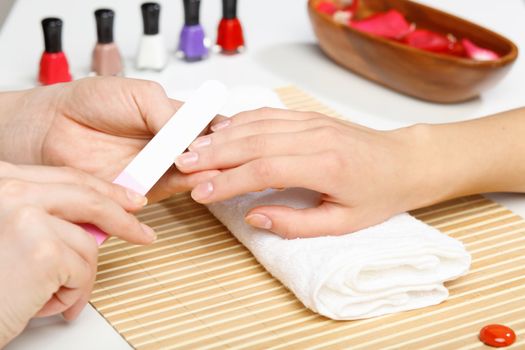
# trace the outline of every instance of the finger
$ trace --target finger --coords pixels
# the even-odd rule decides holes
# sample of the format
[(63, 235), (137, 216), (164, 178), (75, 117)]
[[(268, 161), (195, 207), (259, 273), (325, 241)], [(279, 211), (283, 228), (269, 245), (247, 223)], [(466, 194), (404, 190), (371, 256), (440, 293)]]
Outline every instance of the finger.
[[(74, 303), (62, 312), (65, 319), (70, 320), (75, 319), (83, 309), (89, 300), (96, 277), (98, 252), (98, 246), (93, 236), (87, 235), (83, 229), (78, 226), (59, 219), (54, 218), (53, 225), (58, 238), (82, 258), (86, 261), (91, 268), (90, 278), (86, 279), (86, 284), (80, 288), (82, 292)], [(69, 298), (65, 294), (70, 292), (63, 290), (60, 299)]]
[(348, 209), (333, 203), (328, 202), (324, 202), (316, 208), (298, 209), (282, 206), (265, 206), (254, 208), (246, 215), (245, 220), (247, 223), (257, 228), (268, 230), (286, 239), (313, 237), (331, 235), (338, 235), (350, 232), (353, 226), (352, 215)]
[[(33, 189), (31, 198), (35, 204), (39, 204), (50, 214), (71, 222), (78, 223), (89, 223), (96, 226), (108, 234), (136, 244), (146, 244), (150, 243), (155, 239), (155, 235), (152, 229), (140, 223), (137, 218), (127, 212), (114, 201), (87, 187), (63, 184), (55, 184), (51, 185), (38, 185)], [(53, 196), (48, 195), (53, 192)]]
[(215, 131), (212, 129), (215, 125), (215, 127), (219, 124), (225, 124), (221, 122), (226, 122), (226, 124), (230, 124), (229, 123), (228, 120), (230, 120), (230, 117), (228, 117), (221, 115), (217, 115), (210, 123), (208, 126), (209, 133)]
[(69, 321), (72, 320), (76, 319), (85, 307), (89, 301), (90, 299), (94, 281), (90, 284), (90, 288), (85, 291), (84, 292), (73, 305), (62, 312), (64, 319)]
[(200, 183), (210, 180), (217, 175), (220, 174), (220, 171), (214, 170), (206, 171), (190, 174), (183, 174), (173, 167), (166, 173), (148, 193), (148, 201), (152, 203), (165, 199), (177, 193), (185, 192), (190, 190)]
[(48, 230), (52, 231), (53, 238), (57, 238), (59, 242), (57, 251), (60, 257), (56, 266), (57, 270), (57, 283), (59, 287), (52, 297), (39, 312), (37, 316), (46, 316), (66, 312), (71, 309), (65, 317), (69, 319), (75, 318), (89, 299), (96, 275), (98, 248), (95, 239), (88, 235), (78, 226), (52, 216), (46, 216), (40, 219)]
[(184, 173), (215, 169), (228, 169), (253, 160), (264, 157), (283, 156), (306, 155), (325, 151), (331, 148), (333, 144), (339, 142), (340, 137), (336, 128), (330, 127), (323, 127), (306, 130), (301, 132), (269, 134), (258, 134), (249, 136), (221, 144), (198, 148), (183, 154), (177, 158), (175, 163), (180, 171)]
[(217, 121), (212, 122), (211, 130), (215, 132), (219, 130), (248, 123), (259, 120), (268, 119), (295, 120), (306, 120), (315, 118), (319, 116), (319, 114), (312, 112), (304, 112), (273, 108), (265, 107), (258, 109), (239, 113), (226, 120)]
[(91, 268), (94, 276), (97, 268), (98, 250), (98, 245), (93, 236), (86, 234), (85, 230), (79, 226), (55, 217), (50, 216), (48, 225), (52, 228), (56, 237), (64, 244), (83, 259)]
[(330, 118), (315, 118), (311, 119), (298, 121), (292, 120), (271, 119), (259, 120), (233, 127), (227, 128), (218, 132), (198, 138), (189, 146), (189, 150), (193, 151), (210, 146), (214, 146), (235, 140), (255, 135), (266, 134), (285, 133), (300, 132), (310, 129), (333, 125), (334, 127), (336, 122)]
[(276, 188), (299, 187), (310, 189), (318, 192), (325, 193), (326, 183), (326, 173), (331, 167), (331, 155), (320, 154), (305, 156), (289, 156), (265, 158), (260, 158), (232, 169), (226, 170), (209, 181), (198, 185), (193, 189), (191, 195), (194, 200), (201, 203), (209, 203), (224, 200), (242, 194), (255, 191), (260, 191), (269, 188)]
[(87, 186), (100, 193), (114, 200), (118, 203), (125, 209), (129, 211), (135, 211), (140, 209), (147, 204), (147, 198), (131, 190), (118, 185), (113, 184), (78, 170), (66, 167), (30, 166), (22, 166), (18, 167), (20, 171), (10, 175), (21, 180), (39, 183), (72, 184)]
[(44, 317), (61, 313), (68, 309), (78, 301), (84, 293), (84, 288), (89, 285), (92, 276), (91, 267), (86, 263), (83, 258), (64, 244), (60, 247), (59, 252), (60, 255), (59, 264), (56, 271), (49, 271), (56, 276), (57, 290), (47, 303), (41, 309), (36, 315), (38, 317)]
[(150, 130), (152, 134), (156, 134), (176, 112), (183, 102), (168, 98), (162, 86), (156, 82), (144, 80), (134, 80), (132, 84), (129, 87), (133, 100), (136, 104), (148, 129)]

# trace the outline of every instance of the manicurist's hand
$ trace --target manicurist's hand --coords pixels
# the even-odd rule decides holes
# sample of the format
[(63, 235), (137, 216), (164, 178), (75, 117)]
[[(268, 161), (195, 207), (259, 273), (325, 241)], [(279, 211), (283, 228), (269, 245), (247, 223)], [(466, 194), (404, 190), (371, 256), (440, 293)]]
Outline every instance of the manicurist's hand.
[(411, 189), (425, 179), (411, 169), (418, 169), (420, 160), (414, 154), (411, 144), (397, 133), (376, 131), (315, 113), (306, 113), (272, 109), (262, 109), (254, 111), (241, 113), (212, 127), (216, 132), (198, 139), (190, 147), (191, 151), (179, 157), (176, 161), (177, 168), (186, 173), (221, 168), (222, 174), (193, 188), (192, 197), (198, 202), (209, 203), (226, 199), (243, 193), (271, 188), (303, 187), (323, 193), (322, 202), (315, 208), (300, 210), (279, 206), (256, 207), (246, 215), (246, 221), (254, 226), (267, 229), (288, 238), (313, 236), (327, 234), (341, 234), (375, 224), (412, 206), (416, 195)]
[[(83, 170), (111, 182), (165, 123), (180, 106), (180, 102), (168, 98), (160, 85), (148, 81), (111, 77), (98, 77), (79, 80), (71, 83), (38, 88), (26, 91), (0, 94), (0, 159), (16, 163), (67, 166)], [(184, 191), (215, 174), (214, 172), (184, 176), (172, 169), (160, 181), (148, 195), (150, 201), (156, 201), (176, 192)]]
[(114, 235), (133, 243), (142, 244), (151, 243), (155, 237), (153, 230), (142, 224), (129, 212), (139, 210), (147, 202), (144, 197), (76, 170), (56, 167), (30, 166), (18, 166), (0, 161), (0, 282), (0, 348), (21, 331), (32, 317), (53, 315), (60, 313), (68, 320), (75, 318), (88, 301), (96, 274), (98, 248), (94, 238), (74, 223), (90, 223), (99, 227), (109, 234)]

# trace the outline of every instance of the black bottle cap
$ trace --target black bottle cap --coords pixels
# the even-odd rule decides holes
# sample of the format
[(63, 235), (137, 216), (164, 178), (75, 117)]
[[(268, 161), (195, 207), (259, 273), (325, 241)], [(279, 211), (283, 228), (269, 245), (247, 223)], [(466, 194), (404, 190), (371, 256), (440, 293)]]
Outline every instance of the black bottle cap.
[(144, 34), (147, 35), (154, 35), (159, 33), (159, 19), (161, 6), (157, 3), (149, 2), (141, 4), (142, 18), (143, 16)]
[(49, 53), (58, 53), (62, 51), (62, 42), (61, 38), (62, 30), (63, 23), (61, 19), (57, 18), (46, 18), (41, 21), (44, 34), (45, 51)]
[(226, 19), (234, 19), (238, 16), (236, 14), (237, 12), (237, 0), (223, 0), (223, 18)]
[(200, 0), (184, 0), (183, 3), (184, 3), (185, 21), (185, 25), (187, 26), (198, 25), (199, 23), (199, 14)]
[(99, 9), (95, 11), (95, 15), (97, 27), (97, 31), (98, 43), (105, 44), (113, 42), (113, 24), (115, 15), (113, 10), (109, 9)]

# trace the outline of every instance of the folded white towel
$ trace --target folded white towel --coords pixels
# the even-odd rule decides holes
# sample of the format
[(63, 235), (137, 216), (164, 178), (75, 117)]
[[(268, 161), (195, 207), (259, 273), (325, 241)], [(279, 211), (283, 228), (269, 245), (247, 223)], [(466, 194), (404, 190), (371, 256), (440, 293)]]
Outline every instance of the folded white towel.
[[(286, 286), (310, 309), (333, 319), (344, 320), (365, 318), (438, 304), (447, 298), (448, 292), (442, 282), (457, 278), (468, 271), (470, 264), (470, 256), (459, 241), (454, 240), (407, 214), (399, 215), (382, 224), (352, 234), (304, 239), (286, 240), (262, 230), (255, 229), (244, 222), (246, 212), (256, 206), (264, 204), (282, 204), (297, 208), (316, 206), (320, 197), (317, 193), (301, 189), (289, 189), (281, 192), (269, 191), (261, 193), (253, 193), (209, 206), (210, 211), (249, 249), (263, 266)], [(231, 90), (229, 101), (221, 114), (230, 116), (241, 111), (266, 106), (282, 108), (282, 104), (277, 95), (270, 89), (253, 86), (242, 86)], [(179, 91), (178, 97), (185, 96)]]
[(470, 256), (460, 242), (445, 235), (407, 214), (399, 215), (379, 225), (347, 235), (302, 239), (286, 240), (265, 231), (256, 229), (246, 224), (243, 219), (247, 211), (258, 205), (278, 204), (299, 208), (316, 206), (320, 198), (317, 193), (302, 189), (289, 189), (285, 191), (270, 190), (260, 193), (253, 193), (209, 206), (210, 211), (249, 249), (263, 266), (286, 286), (309, 308), (332, 319), (345, 320), (366, 318), (438, 304), (447, 298), (449, 292), (442, 283), (467, 273), (470, 263)]

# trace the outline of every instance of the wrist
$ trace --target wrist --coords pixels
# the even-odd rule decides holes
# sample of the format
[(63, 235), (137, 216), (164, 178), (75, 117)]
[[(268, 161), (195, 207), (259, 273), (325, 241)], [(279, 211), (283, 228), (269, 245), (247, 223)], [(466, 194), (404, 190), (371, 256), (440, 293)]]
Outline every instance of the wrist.
[(57, 92), (51, 88), (37, 88), (31, 90), (1, 93), (0, 96), (0, 160), (14, 163), (33, 164), (41, 164), (41, 150), (43, 139), (49, 128), (54, 115), (55, 101), (54, 93)]
[(463, 167), (464, 162), (461, 152), (457, 152), (453, 141), (446, 137), (438, 125), (424, 124), (418, 124), (393, 131), (402, 141), (405, 160), (401, 172), (405, 177), (407, 203), (405, 210), (411, 210), (431, 205), (453, 198), (466, 195), (464, 183), (468, 183), (471, 172), (460, 171)]

